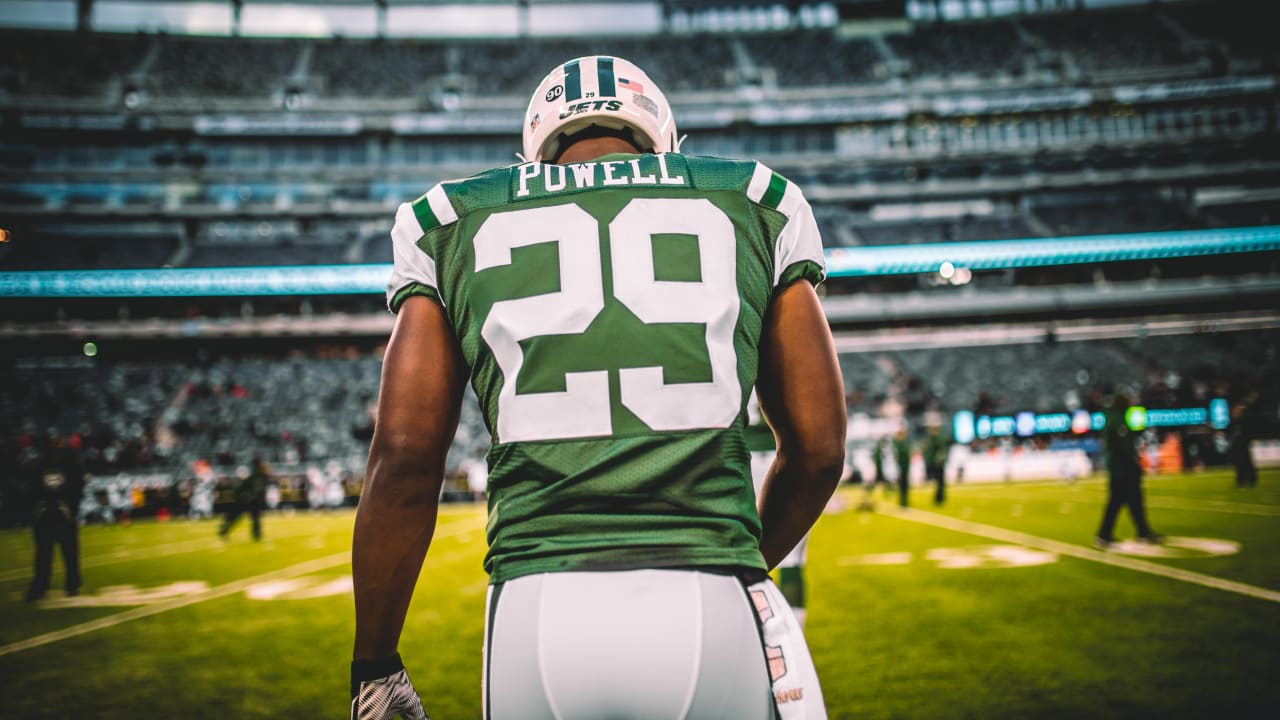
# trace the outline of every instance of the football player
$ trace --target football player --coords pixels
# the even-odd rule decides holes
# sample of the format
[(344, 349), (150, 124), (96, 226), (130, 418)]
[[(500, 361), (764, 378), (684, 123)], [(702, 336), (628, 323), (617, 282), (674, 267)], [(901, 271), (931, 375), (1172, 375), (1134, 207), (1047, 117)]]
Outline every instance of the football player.
[[(798, 621), (767, 574), (796, 546), (819, 516), (841, 476), (846, 424), (843, 386), (830, 332), (814, 288), (825, 276), (822, 248), (813, 213), (799, 188), (760, 163), (681, 155), (675, 121), (665, 95), (642, 70), (622, 58), (591, 55), (559, 65), (539, 85), (525, 114), (523, 163), (440, 184), (398, 210), (392, 232), (394, 267), (386, 295), (397, 321), (384, 356), (378, 412), (352, 550), (356, 612), (352, 717), (426, 717), (397, 653), (403, 622), (435, 524), (445, 459), (468, 380), (477, 394), (493, 443), (488, 455), (488, 591), (482, 692), (485, 718), (713, 717), (745, 719), (826, 717), (821, 691)], [(754, 386), (778, 446), (756, 500), (745, 439), (747, 399)]]

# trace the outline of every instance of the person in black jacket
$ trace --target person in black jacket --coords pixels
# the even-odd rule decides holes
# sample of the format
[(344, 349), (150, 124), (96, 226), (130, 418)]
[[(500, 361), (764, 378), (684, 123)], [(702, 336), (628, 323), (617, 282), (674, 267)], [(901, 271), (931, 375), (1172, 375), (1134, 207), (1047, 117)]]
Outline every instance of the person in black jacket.
[(912, 448), (906, 423), (904, 422), (899, 428), (892, 442), (894, 456), (898, 470), (897, 482), (899, 493), (899, 503), (901, 507), (908, 507), (909, 503), (910, 468)]
[(1151, 529), (1146, 518), (1144, 495), (1141, 483), (1143, 472), (1136, 443), (1137, 435), (1127, 424), (1126, 413), (1132, 401), (1126, 390), (1117, 388), (1110, 391), (1104, 411), (1106, 421), (1102, 434), (1104, 454), (1109, 475), (1108, 498), (1100, 527), (1093, 544), (1100, 549), (1109, 549), (1114, 543), (1114, 526), (1122, 506), (1128, 508), (1140, 542), (1158, 543), (1163, 537)]
[(234, 524), (243, 513), (249, 512), (252, 522), (252, 535), (254, 540), (261, 540), (261, 513), (265, 503), (266, 490), (271, 477), (271, 468), (260, 456), (255, 455), (250, 473), (240, 481), (235, 492), (235, 504), (228, 510), (219, 532), (219, 536), (225, 539)]
[(1243, 488), (1256, 487), (1258, 473), (1251, 454), (1251, 443), (1256, 434), (1257, 416), (1256, 410), (1259, 397), (1258, 391), (1249, 391), (1231, 410), (1231, 427), (1229, 433), (1229, 457), (1235, 469), (1235, 487)]
[(25, 596), (28, 602), (42, 599), (50, 587), (54, 544), (61, 549), (65, 573), (65, 591), (68, 596), (78, 595), (81, 584), (78, 533), (78, 513), (85, 483), (85, 475), (78, 451), (68, 446), (62, 434), (54, 432), (50, 434), (40, 455), (27, 469), (27, 481), (30, 485), (34, 502), (33, 532), (36, 547), (34, 576)]

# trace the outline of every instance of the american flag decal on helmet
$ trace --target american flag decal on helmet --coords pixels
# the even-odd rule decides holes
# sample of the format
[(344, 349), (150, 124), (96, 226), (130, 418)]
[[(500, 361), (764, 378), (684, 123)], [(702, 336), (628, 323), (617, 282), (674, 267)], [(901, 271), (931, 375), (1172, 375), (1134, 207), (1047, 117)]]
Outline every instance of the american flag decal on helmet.
[(645, 91), (644, 85), (642, 83), (623, 77), (617, 77), (617, 83), (620, 88), (625, 88), (637, 93), (643, 94)]

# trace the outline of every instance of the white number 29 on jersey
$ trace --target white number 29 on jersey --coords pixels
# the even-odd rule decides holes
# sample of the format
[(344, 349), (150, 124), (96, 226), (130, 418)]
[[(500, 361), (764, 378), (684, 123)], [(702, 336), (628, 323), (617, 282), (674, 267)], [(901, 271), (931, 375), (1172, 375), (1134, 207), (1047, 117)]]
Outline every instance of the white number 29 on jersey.
[[(733, 339), (740, 303), (736, 279), (736, 239), (729, 216), (705, 199), (633, 198), (607, 227), (612, 267), (603, 268), (599, 244), (599, 223), (583, 207), (568, 204), (496, 213), (485, 220), (474, 237), (476, 271), (512, 264), (512, 248), (545, 243), (557, 244), (561, 284), (558, 292), (495, 302), (480, 331), (505, 378), (498, 399), (497, 435), (500, 442), (530, 441), (611, 435), (612, 427), (607, 370), (565, 373), (565, 391), (516, 394), (516, 381), (525, 360), (520, 343), (533, 337), (584, 333), (604, 307), (603, 272), (612, 272), (613, 295), (644, 323), (703, 323), (712, 377), (711, 382), (665, 384), (662, 367), (622, 368), (619, 376), (621, 403), (655, 431), (727, 427), (739, 411), (741, 396)], [(702, 273), (700, 281), (662, 281), (656, 280), (652, 238), (656, 233), (696, 236)]]

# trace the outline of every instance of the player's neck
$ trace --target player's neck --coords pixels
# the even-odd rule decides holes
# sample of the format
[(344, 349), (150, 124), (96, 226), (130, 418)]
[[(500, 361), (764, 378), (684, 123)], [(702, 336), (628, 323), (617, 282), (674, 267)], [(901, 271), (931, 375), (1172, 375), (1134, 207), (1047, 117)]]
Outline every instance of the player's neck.
[(558, 164), (590, 161), (611, 153), (636, 153), (640, 151), (629, 142), (623, 139), (615, 137), (596, 137), (579, 140), (571, 145), (559, 156)]

